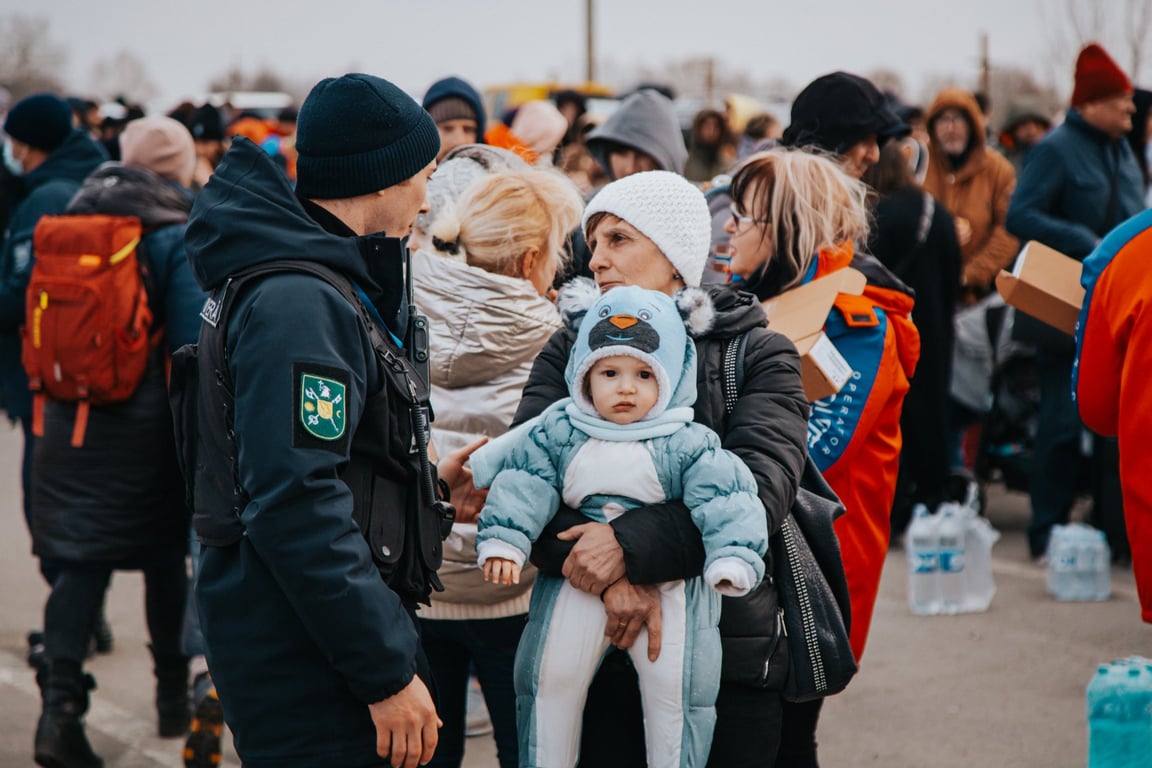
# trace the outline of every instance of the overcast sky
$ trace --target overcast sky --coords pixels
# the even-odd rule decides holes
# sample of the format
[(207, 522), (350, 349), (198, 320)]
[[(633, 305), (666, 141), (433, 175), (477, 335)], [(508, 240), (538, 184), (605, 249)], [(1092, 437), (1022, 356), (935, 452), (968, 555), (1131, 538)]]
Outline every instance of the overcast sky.
[[(481, 86), (522, 79), (581, 79), (584, 71), (584, 0), (251, 0), (174, 2), (170, 0), (0, 0), (0, 10), (47, 17), (52, 37), (68, 49), (67, 81), (77, 92), (89, 87), (92, 64), (128, 48), (149, 64), (149, 76), (168, 100), (202, 92), (208, 80), (235, 65), (250, 71), (264, 66), (295, 79), (310, 81), (356, 69), (384, 76), (417, 96), (436, 78), (455, 73)], [(818, 75), (840, 68), (865, 74), (883, 67), (902, 73), (912, 98), (936, 75), (958, 75), (974, 83), (978, 70), (980, 33), (988, 33), (992, 62), (1032, 69), (1043, 82), (1053, 82), (1058, 71), (1069, 70), (1058, 87), (1070, 89), (1070, 63), (1053, 64), (1053, 17), (1063, 0), (790, 0), (596, 0), (596, 46), (603, 80), (626, 88), (618, 74), (687, 57), (714, 56), (721, 69), (746, 71), (757, 82), (781, 76), (799, 87)], [(1119, 0), (1076, 0), (1088, 4)]]

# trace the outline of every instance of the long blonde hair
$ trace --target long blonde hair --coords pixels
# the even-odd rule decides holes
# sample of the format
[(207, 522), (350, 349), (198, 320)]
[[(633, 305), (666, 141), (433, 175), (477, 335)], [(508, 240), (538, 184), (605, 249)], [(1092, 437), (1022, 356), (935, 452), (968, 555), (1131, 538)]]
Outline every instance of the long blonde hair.
[(796, 149), (775, 148), (749, 157), (738, 168), (731, 181), (731, 197), (738, 207), (748, 204), (745, 215), (770, 222), (764, 236), (773, 238), (775, 252), (765, 270), (761, 285), (778, 293), (798, 284), (820, 250), (834, 247), (845, 242), (865, 243), (869, 234), (868, 187), (844, 172), (837, 161), (829, 156)]
[(495, 173), (474, 181), (453, 205), (446, 206), (429, 231), (437, 251), (463, 258), (469, 265), (500, 275), (520, 276), (520, 259), (527, 250), (535, 246), (559, 268), (566, 259), (565, 240), (581, 219), (583, 202), (575, 186), (556, 170), (527, 169)]

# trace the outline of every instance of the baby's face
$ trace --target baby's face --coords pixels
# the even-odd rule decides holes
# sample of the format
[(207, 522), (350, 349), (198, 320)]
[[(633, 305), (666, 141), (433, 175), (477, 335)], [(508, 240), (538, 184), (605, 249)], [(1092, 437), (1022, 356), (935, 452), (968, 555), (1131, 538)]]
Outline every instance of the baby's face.
[(659, 394), (658, 381), (650, 366), (636, 358), (624, 355), (603, 357), (594, 363), (588, 374), (588, 395), (598, 414), (607, 421), (618, 424), (629, 424), (644, 418), (657, 402)]

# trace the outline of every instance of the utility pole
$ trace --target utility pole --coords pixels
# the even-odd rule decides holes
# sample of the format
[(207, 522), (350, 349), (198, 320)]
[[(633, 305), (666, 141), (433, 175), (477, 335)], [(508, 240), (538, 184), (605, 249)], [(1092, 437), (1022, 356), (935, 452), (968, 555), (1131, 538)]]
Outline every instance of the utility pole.
[(588, 82), (594, 82), (596, 78), (595, 65), (594, 30), (594, 0), (585, 0), (586, 32), (586, 39), (585, 43), (586, 51), (586, 59), (585, 80)]
[(980, 81), (980, 87), (984, 94), (990, 97), (990, 71), (989, 48), (989, 40), (987, 32), (981, 32), (980, 39), (980, 66), (981, 70)]

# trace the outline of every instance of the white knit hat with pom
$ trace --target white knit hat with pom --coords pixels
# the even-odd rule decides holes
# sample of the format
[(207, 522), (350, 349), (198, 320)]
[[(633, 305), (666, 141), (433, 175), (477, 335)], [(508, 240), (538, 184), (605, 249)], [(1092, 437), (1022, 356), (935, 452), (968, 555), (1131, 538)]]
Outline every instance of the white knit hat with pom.
[(700, 286), (711, 243), (711, 216), (703, 193), (680, 175), (666, 171), (648, 171), (631, 175), (609, 183), (594, 196), (585, 209), (582, 225), (586, 236), (588, 220), (597, 213), (609, 213), (627, 222), (651, 240), (672, 264), (688, 286)]

